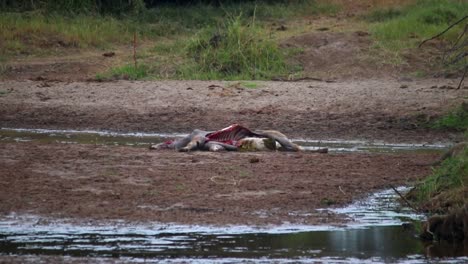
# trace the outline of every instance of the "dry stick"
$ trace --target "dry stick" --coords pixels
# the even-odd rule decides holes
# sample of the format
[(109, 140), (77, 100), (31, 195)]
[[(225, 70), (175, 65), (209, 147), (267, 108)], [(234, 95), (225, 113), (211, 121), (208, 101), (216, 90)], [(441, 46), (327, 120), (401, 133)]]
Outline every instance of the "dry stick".
[(461, 32), (452, 46), (452, 48), (448, 50), (448, 52), (452, 52), (455, 51), (460, 48), (464, 47), (466, 45), (466, 41), (460, 44), (461, 45), (457, 47), (458, 44), (463, 37), (466, 33), (468, 30), (468, 24), (466, 24), (464, 30)]
[(434, 39), (437, 38), (445, 33), (449, 30), (456, 25), (460, 23), (467, 18), (468, 18), (468, 15), (465, 16), (459, 20), (452, 24), (447, 28), (445, 30), (434, 36), (421, 42), (418, 46), (419, 49), (425, 42), (426, 42)]
[(458, 45), (460, 41), (465, 35), (468, 30), (468, 24), (466, 24), (464, 30), (461, 32), (457, 38), (457, 39), (450, 49), (446, 50), (443, 55), (443, 61), (446, 61), (446, 58), (449, 56), (446, 54), (453, 53), (458, 50), (464, 48), (467, 44), (468, 43), (466, 40), (461, 43)]
[(134, 32), (133, 45), (133, 57), (135, 69), (137, 68), (137, 64), (136, 51), (136, 43), (137, 39), (136, 36), (136, 32)]
[(341, 186), (339, 186), (339, 190), (345, 195), (347, 194), (343, 191)]
[(422, 213), (420, 209), (414, 207), (400, 192), (392, 185), (389, 186), (401, 197), (399, 198), (402, 198), (404, 200), (407, 205), (417, 213)]
[(468, 70), (468, 66), (465, 66), (464, 74), (463, 75), (461, 79), (457, 88), (458, 89), (460, 89), (462, 85)]

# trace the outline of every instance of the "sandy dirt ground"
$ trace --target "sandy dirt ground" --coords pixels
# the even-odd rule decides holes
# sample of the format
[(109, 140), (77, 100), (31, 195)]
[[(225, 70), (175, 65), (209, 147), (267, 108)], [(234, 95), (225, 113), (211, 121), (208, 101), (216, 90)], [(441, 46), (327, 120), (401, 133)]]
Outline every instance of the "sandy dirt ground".
[(0, 214), (7, 214), (11, 212), (33, 214), (63, 218), (88, 219), (122, 219), (132, 221), (170, 222), (208, 224), (248, 224), (252, 225), (277, 224), (284, 222), (311, 224), (334, 224), (342, 222), (339, 217), (325, 212), (317, 213), (314, 209), (343, 205), (377, 190), (412, 183), (429, 173), (431, 169), (429, 163), (438, 157), (433, 154), (333, 154), (266, 152), (230, 152), (220, 153), (202, 152), (182, 153), (171, 151), (152, 151), (144, 148), (72, 144), (3, 143), (0, 152)]

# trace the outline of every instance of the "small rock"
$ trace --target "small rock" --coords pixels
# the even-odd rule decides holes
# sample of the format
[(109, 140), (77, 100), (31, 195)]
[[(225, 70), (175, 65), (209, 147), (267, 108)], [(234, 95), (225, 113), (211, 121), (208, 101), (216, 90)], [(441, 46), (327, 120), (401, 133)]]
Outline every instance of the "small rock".
[(401, 89), (405, 89), (408, 88), (408, 85), (404, 84), (400, 86)]

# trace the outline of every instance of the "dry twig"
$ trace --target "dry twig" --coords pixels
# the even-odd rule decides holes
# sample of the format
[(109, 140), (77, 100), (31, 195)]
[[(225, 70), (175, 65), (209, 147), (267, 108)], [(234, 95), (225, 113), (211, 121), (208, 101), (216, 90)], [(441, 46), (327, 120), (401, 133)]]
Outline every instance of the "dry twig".
[(414, 207), (398, 190), (392, 185), (389, 186), (394, 190), (396, 194), (398, 194), (401, 199), (412, 209), (417, 213), (421, 214), (423, 212), (418, 208)]
[[(463, 83), (468, 70), (468, 66), (466, 63), (466, 57), (468, 57), (468, 52), (466, 52), (466, 48), (468, 45), (468, 39), (462, 40), (467, 34), (468, 30), (468, 24), (465, 24), (464, 28), (455, 41), (452, 45), (452, 47), (448, 49), (444, 52), (442, 61), (447, 65), (452, 65), (456, 64), (462, 60), (465, 60), (464, 68), (464, 72), (462, 77), (458, 85), (457, 89), (460, 89)], [(419, 48), (428, 41), (432, 40), (441, 36), (447, 32), (456, 25), (461, 23), (468, 18), (468, 14), (460, 19), (453, 23), (444, 30), (438, 34), (432, 37), (421, 42), (418, 46)]]
[(468, 14), (467, 16), (465, 16), (459, 20), (452, 24), (443, 31), (436, 35), (432, 37), (421, 42), (418, 46), (419, 47), (420, 47), (425, 43), (428, 41), (432, 40), (441, 36), (451, 29), (451, 28), (460, 23), (464, 20), (468, 18)]

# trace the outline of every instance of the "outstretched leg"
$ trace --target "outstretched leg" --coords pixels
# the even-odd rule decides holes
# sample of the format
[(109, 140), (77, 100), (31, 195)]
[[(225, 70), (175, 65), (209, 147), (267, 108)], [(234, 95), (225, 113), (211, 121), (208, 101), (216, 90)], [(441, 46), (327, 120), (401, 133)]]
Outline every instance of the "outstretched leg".
[(150, 145), (150, 149), (173, 149), (179, 151), (189, 151), (199, 149), (203, 149), (206, 141), (206, 136), (209, 132), (204, 131), (195, 129), (192, 133), (182, 138), (175, 140), (168, 141), (154, 145)]

